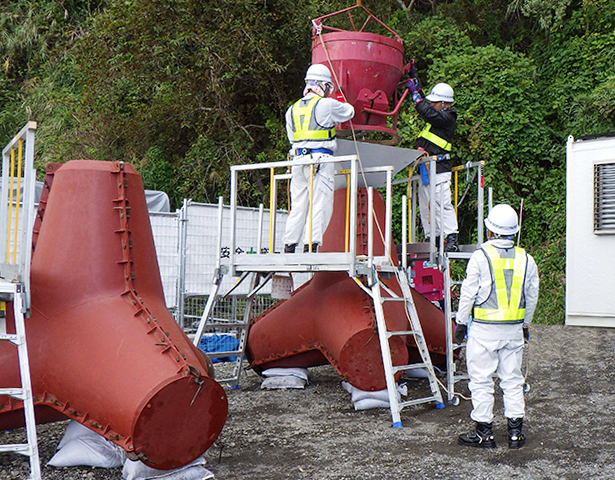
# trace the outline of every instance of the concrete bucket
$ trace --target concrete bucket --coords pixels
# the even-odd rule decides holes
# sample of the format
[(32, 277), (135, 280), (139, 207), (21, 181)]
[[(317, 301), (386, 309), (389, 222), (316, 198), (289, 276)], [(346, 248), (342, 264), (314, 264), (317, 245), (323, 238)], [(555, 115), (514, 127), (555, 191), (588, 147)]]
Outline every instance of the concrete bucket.
[[(124, 448), (131, 459), (139, 459), (155, 469), (174, 469), (189, 463), (207, 450), (222, 430), (227, 416), (227, 399), (224, 390), (209, 374), (205, 356), (193, 345), (166, 309), (141, 178), (131, 166), (122, 163), (79, 160), (60, 165), (49, 165), (34, 231), (31, 283), (32, 295), (32, 315), (26, 322), (34, 399), (38, 423), (69, 418), (74, 419)], [(19, 385), (18, 362), (14, 349), (0, 345), (2, 385)], [(0, 396), (0, 430), (19, 427), (21, 402)]]
[[(339, 99), (343, 98), (355, 107), (355, 115), (352, 121), (341, 124), (336, 130), (340, 136), (350, 136), (352, 126), (357, 134), (362, 131), (383, 132), (385, 138), (376, 142), (391, 145), (399, 143), (400, 139), (397, 133), (397, 115), (400, 107), (408, 93), (407, 89), (398, 97), (398, 88), (402, 76), (409, 66), (403, 64), (404, 48), (401, 38), (393, 31), (360, 5), (351, 7), (313, 20), (312, 47), (312, 62), (326, 65), (331, 71), (336, 88), (334, 94)], [(348, 14), (353, 30), (344, 30), (323, 23), (341, 14)], [(360, 29), (356, 29), (353, 14), (366, 14), (367, 18)], [(385, 32), (390, 36), (364, 31), (367, 25), (374, 25)]]

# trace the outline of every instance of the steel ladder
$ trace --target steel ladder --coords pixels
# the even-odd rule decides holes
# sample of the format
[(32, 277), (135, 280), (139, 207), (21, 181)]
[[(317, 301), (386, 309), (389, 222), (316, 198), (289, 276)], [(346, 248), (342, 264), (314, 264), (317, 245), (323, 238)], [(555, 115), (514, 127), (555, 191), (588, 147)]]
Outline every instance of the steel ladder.
[(13, 305), (15, 333), (7, 333), (6, 324), (0, 328), (0, 340), (10, 342), (17, 347), (21, 382), (21, 388), (0, 388), (0, 396), (8, 396), (22, 401), (24, 410), (26, 437), (26, 443), (4, 444), (0, 446), (0, 452), (13, 452), (29, 457), (31, 480), (41, 480), (40, 460), (39, 456), (31, 381), (24, 318), (24, 302), (21, 284), (1, 282), (0, 287), (0, 295), (9, 298)]
[[(403, 296), (398, 296), (383, 283), (381, 277), (384, 268), (373, 267), (368, 292), (372, 296), (376, 318), (379, 338), (383, 361), (391, 414), (394, 428), (402, 427), (400, 412), (403, 408), (424, 403), (434, 402), (437, 408), (443, 408), (444, 404), (438, 383), (423, 333), (409, 285), (406, 270), (396, 267), (391, 267), (392, 272), (398, 280)], [(415, 369), (426, 369), (431, 392), (431, 396), (404, 401), (398, 401), (395, 373)], [(393, 365), (389, 341), (392, 336), (413, 336), (423, 362), (405, 365)], [(403, 331), (389, 331), (386, 324), (383, 304), (390, 301), (404, 302), (411, 330)], [(389, 296), (383, 296), (382, 290), (387, 292)]]

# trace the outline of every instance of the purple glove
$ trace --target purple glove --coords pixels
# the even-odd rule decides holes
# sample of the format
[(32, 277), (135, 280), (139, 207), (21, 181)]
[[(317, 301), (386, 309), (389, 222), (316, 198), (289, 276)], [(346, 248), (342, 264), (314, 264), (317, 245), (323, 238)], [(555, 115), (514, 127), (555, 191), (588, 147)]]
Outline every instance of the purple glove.
[(406, 87), (410, 90), (411, 94), (413, 94), (417, 93), (420, 89), (420, 87), (417, 79), (416, 78), (412, 78), (405, 83)]
[(409, 74), (410, 78), (415, 79), (416, 77), (415, 71), (415, 67), (414, 60), (412, 60)]

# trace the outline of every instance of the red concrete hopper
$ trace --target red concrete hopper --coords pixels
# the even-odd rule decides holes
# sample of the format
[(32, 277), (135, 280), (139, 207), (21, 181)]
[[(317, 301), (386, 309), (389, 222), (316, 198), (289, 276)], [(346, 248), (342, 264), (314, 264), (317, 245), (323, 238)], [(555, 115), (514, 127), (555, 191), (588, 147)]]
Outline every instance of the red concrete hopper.
[[(336, 88), (334, 95), (341, 99), (341, 91), (346, 100), (355, 107), (355, 115), (351, 123), (355, 131), (373, 131), (382, 132), (392, 135), (394, 139), (378, 142), (385, 144), (397, 144), (400, 140), (397, 134), (397, 113), (407, 94), (406, 89), (399, 99), (397, 91), (402, 75), (409, 65), (404, 65), (404, 48), (401, 38), (360, 4), (314, 20), (312, 43), (312, 63), (324, 64), (331, 70)], [(353, 30), (345, 30), (327, 25), (332, 17), (348, 13)], [(340, 135), (350, 134), (351, 128), (350, 121), (342, 124), (336, 129)], [(384, 35), (365, 31), (367, 26), (373, 26), (388, 34)], [(361, 25), (353, 16), (366, 16), (365, 22)], [(387, 125), (390, 116), (392, 125)]]

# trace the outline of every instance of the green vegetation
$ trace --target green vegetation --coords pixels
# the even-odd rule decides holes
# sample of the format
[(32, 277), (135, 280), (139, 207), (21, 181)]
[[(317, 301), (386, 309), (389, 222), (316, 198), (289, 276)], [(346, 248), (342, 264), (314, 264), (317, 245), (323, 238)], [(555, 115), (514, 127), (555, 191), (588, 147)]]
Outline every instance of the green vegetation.
[[(41, 172), (45, 163), (84, 158), (129, 161), (141, 171), (147, 188), (166, 190), (175, 208), (185, 198), (214, 203), (219, 194), (228, 198), (229, 165), (285, 159), (287, 146), (282, 118), (284, 110), (301, 92), (303, 74), (310, 61), (310, 19), (353, 5), (354, 1), (220, 0), (216, 2), (193, 0), (14, 0), (4, 2), (0, 13), (2, 73), (0, 77), (0, 141), (3, 145), (28, 119), (38, 121), (36, 162)], [(511, 0), (503, 3), (484, 0), (436, 0), (412, 2), (397, 0), (363, 0), (362, 4), (402, 36), (408, 58), (416, 58), (419, 79), (426, 90), (440, 80), (454, 86), (459, 119), (453, 152), (458, 163), (484, 160), (486, 185), (494, 188), (496, 202), (507, 201), (517, 207), (524, 200), (522, 242), (538, 261), (543, 284), (537, 320), (544, 323), (563, 323), (565, 251), (565, 143), (568, 135), (578, 136), (615, 131), (615, 0)], [(243, 203), (255, 205), (268, 200), (267, 180), (254, 175), (239, 185)], [(410, 102), (402, 108), (400, 125), (401, 147), (412, 147), (421, 124)], [(472, 193), (459, 213), (463, 242), (476, 237)]]

